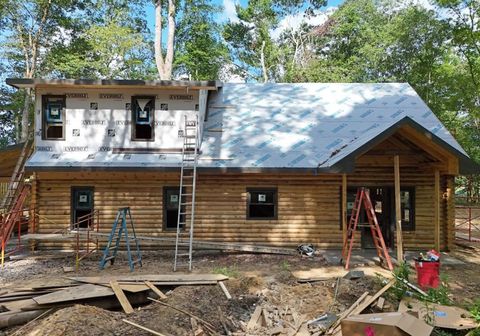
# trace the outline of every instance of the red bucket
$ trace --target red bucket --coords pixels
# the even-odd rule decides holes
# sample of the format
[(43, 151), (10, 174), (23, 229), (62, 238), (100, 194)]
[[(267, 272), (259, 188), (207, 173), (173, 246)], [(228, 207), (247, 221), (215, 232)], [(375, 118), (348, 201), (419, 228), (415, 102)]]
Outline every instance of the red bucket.
[(439, 272), (440, 265), (440, 261), (415, 261), (415, 266), (417, 273), (417, 282), (419, 286), (423, 289), (432, 288), (438, 288), (440, 281), (439, 277), (440, 271)]

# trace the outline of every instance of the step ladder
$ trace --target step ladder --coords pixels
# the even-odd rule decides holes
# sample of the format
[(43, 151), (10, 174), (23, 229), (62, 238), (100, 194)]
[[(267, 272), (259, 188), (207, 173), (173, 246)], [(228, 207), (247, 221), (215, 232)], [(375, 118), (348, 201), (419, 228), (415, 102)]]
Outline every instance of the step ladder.
[(363, 188), (358, 188), (354, 204), (348, 226), (347, 234), (347, 238), (343, 245), (342, 256), (342, 261), (345, 261), (345, 269), (349, 270), (349, 265), (353, 246), (354, 246), (355, 233), (357, 228), (360, 213), (363, 205), (367, 215), (369, 226), (371, 230), (373, 241), (378, 255), (382, 263), (386, 263), (389, 269), (393, 270), (392, 263), (376, 216), (375, 211), (370, 198), (368, 189)]
[[(192, 250), (195, 214), (195, 198), (197, 171), (199, 140), (198, 115), (191, 121), (185, 115), (184, 135), (184, 141), (182, 149), (182, 156), (180, 180), (179, 201), (175, 247), (174, 265), (173, 270), (176, 271), (180, 266), (187, 267), (190, 272), (192, 269)], [(179, 253), (179, 246), (188, 247), (187, 253)]]
[(0, 224), (1, 255), (1, 266), (3, 269), (7, 245), (8, 242), (15, 226), (15, 224), (19, 224), (19, 232), (20, 228), (24, 211), (24, 204), (30, 192), (30, 185), (26, 184), (22, 184), (22, 186), (17, 197), (14, 202), (10, 211), (3, 215)]
[(14, 170), (8, 184), (7, 191), (4, 196), (0, 204), (0, 209), (3, 209), (5, 213), (8, 213), (13, 207), (16, 201), (16, 199), (19, 195), (24, 183), (25, 176), (24, 171), (24, 167), (27, 160), (30, 156), (33, 151), (33, 141), (30, 134), (27, 139), (24, 143), (21, 150), (20, 155), (17, 160)]
[[(130, 271), (133, 271), (136, 264), (142, 267), (142, 258), (138, 241), (136, 235), (133, 221), (129, 207), (122, 208), (119, 208), (108, 239), (108, 242), (100, 262), (100, 269), (104, 269), (107, 262), (110, 261), (111, 265), (113, 265), (119, 248), (122, 236), (124, 236), (127, 250), (127, 254), (130, 268)], [(133, 260), (130, 244), (130, 239), (133, 239), (135, 243), (136, 255), (137, 259)], [(127, 225), (127, 215), (132, 231), (132, 237), (129, 236)], [(114, 239), (116, 243), (112, 243)]]

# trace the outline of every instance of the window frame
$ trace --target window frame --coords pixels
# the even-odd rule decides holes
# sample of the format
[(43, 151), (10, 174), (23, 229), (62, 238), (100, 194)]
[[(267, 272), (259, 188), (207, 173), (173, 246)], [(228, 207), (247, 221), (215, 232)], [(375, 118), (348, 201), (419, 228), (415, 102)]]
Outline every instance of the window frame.
[[(155, 95), (137, 95), (135, 96), (131, 96), (131, 103), (130, 107), (131, 113), (131, 141), (150, 142), (155, 142), (155, 117), (156, 107), (155, 103), (156, 97)], [(136, 104), (137, 104), (135, 100), (144, 98), (145, 99), (150, 98), (153, 103), (153, 111), (150, 124), (152, 130), (151, 139), (140, 139), (136, 137), (136, 112), (135, 108)]]
[[(415, 200), (416, 202), (415, 194), (416, 188), (414, 187), (401, 187), (399, 192), (403, 192), (408, 191), (410, 195), (410, 199), (409, 218), (409, 222), (406, 222), (402, 219), (401, 223), (402, 227), (402, 231), (416, 231), (415, 214), (416, 207)], [(393, 196), (393, 202), (392, 200), (393, 208), (393, 213), (396, 214), (395, 209), (395, 202), (394, 191), (392, 192)], [(401, 209), (401, 213), (403, 213), (403, 209)], [(396, 231), (396, 227), (395, 225), (395, 229)]]
[[(181, 207), (180, 203), (181, 203), (179, 190), (180, 192), (180, 186), (164, 186), (163, 189), (163, 197), (162, 201), (163, 201), (162, 223), (162, 230), (165, 231), (171, 232), (172, 231), (176, 231), (178, 224), (173, 228), (169, 227), (167, 227), (167, 218), (166, 214), (167, 210), (167, 193), (172, 190), (176, 191), (178, 195), (179, 199), (179, 205), (178, 203), (179, 208)], [(181, 231), (185, 231), (186, 223), (181, 229)], [(177, 210), (177, 222), (178, 220), (178, 208)], [(183, 192), (185, 192), (185, 188), (183, 188)], [(185, 215), (183, 215), (184, 219), (185, 222)]]
[[(42, 120), (42, 130), (41, 134), (42, 136), (42, 140), (55, 141), (64, 141), (66, 132), (66, 95), (55, 95), (47, 94), (42, 96), (42, 110), (41, 114)], [(47, 137), (47, 125), (54, 123), (48, 122), (46, 114), (46, 110), (47, 102), (48, 98), (57, 98), (62, 99), (63, 106), (61, 112), (62, 122), (57, 124), (62, 126), (62, 138), (51, 138)]]
[[(248, 187), (246, 190), (247, 195), (246, 204), (246, 220), (278, 220), (278, 187)], [(252, 192), (265, 192), (263, 193), (273, 192), (273, 196), (274, 216), (272, 217), (254, 217), (250, 216), (251, 195)], [(264, 204), (262, 203), (253, 203), (256, 204)], [(265, 203), (265, 205), (269, 204), (273, 203)]]
[[(70, 228), (72, 229), (76, 229), (72, 226), (75, 224), (75, 211), (78, 210), (85, 210), (88, 208), (82, 209), (76, 207), (76, 202), (77, 204), (75, 197), (77, 192), (88, 191), (91, 195), (91, 205), (90, 209), (92, 214), (95, 210), (95, 187), (93, 186), (71, 186), (70, 199), (71, 203), (70, 212)], [(85, 228), (78, 228), (81, 229), (87, 229)], [(93, 224), (93, 221), (89, 224)], [(88, 225), (89, 228), (92, 225)]]

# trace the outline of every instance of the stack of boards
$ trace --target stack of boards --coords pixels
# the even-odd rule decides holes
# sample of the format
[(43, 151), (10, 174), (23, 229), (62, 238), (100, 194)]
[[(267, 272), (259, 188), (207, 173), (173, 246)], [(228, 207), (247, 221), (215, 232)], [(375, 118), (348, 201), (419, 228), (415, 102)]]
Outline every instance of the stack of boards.
[(223, 281), (228, 280), (226, 276), (219, 274), (191, 274), (153, 275), (128, 275), (97, 277), (67, 277), (64, 283), (58, 284), (47, 284), (35, 287), (17, 288), (8, 292), (0, 292), (0, 329), (25, 323), (39, 316), (52, 309), (67, 307), (76, 304), (86, 304), (108, 309), (116, 309), (122, 307), (127, 314), (133, 312), (132, 306), (145, 304), (152, 292), (161, 299), (167, 298), (158, 287), (166, 286), (195, 285), (220, 285), (223, 291), (227, 291)]

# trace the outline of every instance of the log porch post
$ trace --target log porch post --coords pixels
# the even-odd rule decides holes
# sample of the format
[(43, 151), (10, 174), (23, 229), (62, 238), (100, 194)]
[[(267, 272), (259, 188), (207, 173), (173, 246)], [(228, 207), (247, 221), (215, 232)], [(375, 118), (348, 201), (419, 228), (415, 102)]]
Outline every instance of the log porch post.
[(401, 210), (400, 187), (400, 174), (399, 159), (399, 155), (394, 155), (394, 175), (395, 209), (396, 231), (397, 254), (397, 258), (398, 262), (402, 262), (404, 260), (403, 251), (403, 239), (401, 221)]

